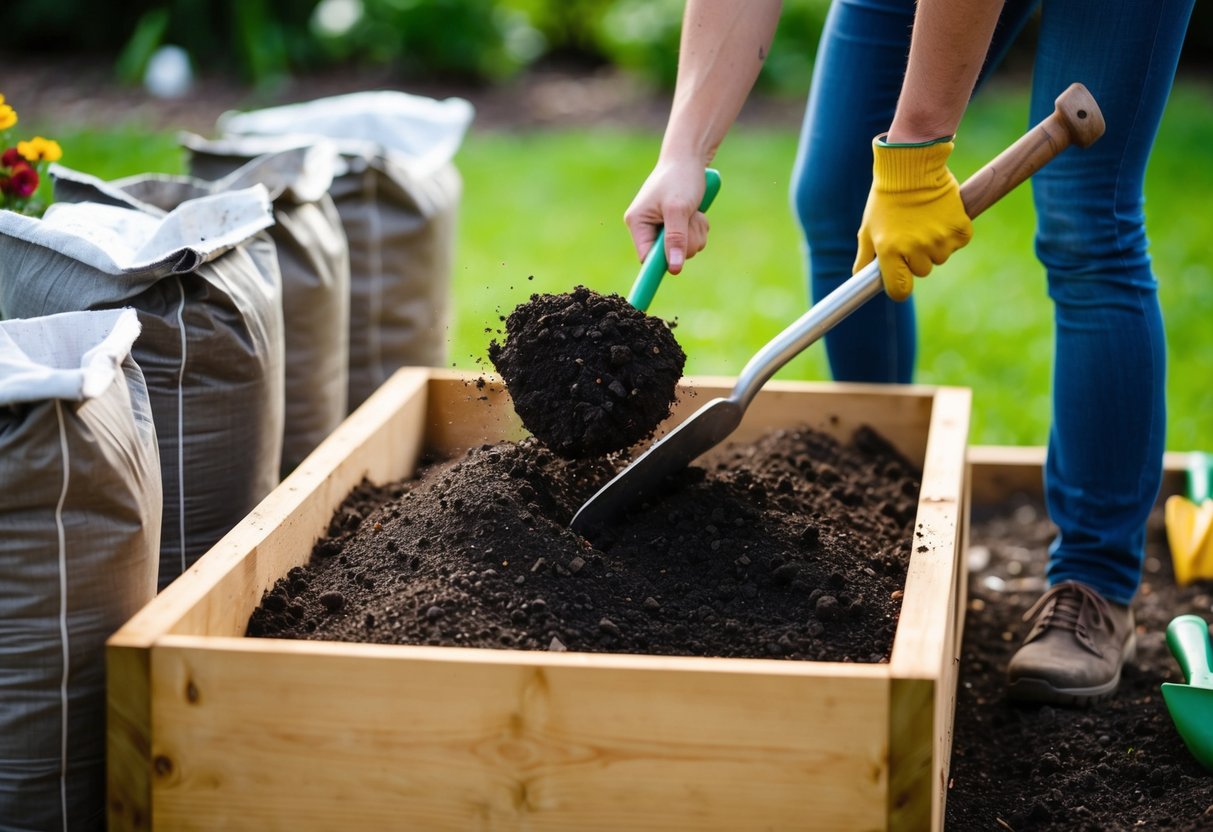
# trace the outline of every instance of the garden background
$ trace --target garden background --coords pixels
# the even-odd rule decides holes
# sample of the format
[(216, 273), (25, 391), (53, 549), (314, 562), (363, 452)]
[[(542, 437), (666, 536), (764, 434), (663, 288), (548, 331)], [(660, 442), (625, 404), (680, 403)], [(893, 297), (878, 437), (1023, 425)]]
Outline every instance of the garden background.
[[(391, 88), (436, 97), (460, 94), (477, 106), (477, 117), (456, 160), (465, 182), (456, 252), (450, 362), (464, 369), (489, 369), (484, 355), (503, 315), (535, 291), (565, 291), (580, 283), (601, 291), (627, 293), (638, 266), (621, 215), (655, 159), (676, 63), (681, 0), (176, 0), (169, 3), (8, 0), (0, 43), (0, 93), (22, 114), (21, 133), (56, 138), (64, 148), (63, 164), (107, 178), (152, 171), (181, 172), (185, 164), (175, 136), (181, 128), (209, 134), (219, 113), (358, 90)], [(711, 216), (710, 247), (658, 293), (651, 312), (678, 322), (677, 336), (688, 354), (687, 373), (735, 374), (756, 350), (807, 307), (803, 246), (786, 198), (801, 112), (827, 0), (787, 0), (779, 31), (757, 91), (716, 158), (725, 183)], [(920, 336), (918, 382), (974, 388), (974, 443), (1040, 445), (1048, 438), (1053, 322), (1042, 269), (1033, 256), (1031, 193), (1023, 187), (979, 219), (973, 243), (916, 288)], [(1213, 449), (1213, 282), (1209, 196), (1213, 191), (1213, 11), (1198, 3), (1173, 94), (1149, 169), (1146, 211), (1168, 332), (1169, 450)], [(965, 116), (953, 168), (962, 180), (1025, 130), (1032, 37), (1031, 27)], [(155, 51), (168, 43), (186, 49), (194, 72), (191, 88), (180, 98), (152, 98), (140, 83)], [(788, 365), (781, 378), (828, 378), (821, 344)]]

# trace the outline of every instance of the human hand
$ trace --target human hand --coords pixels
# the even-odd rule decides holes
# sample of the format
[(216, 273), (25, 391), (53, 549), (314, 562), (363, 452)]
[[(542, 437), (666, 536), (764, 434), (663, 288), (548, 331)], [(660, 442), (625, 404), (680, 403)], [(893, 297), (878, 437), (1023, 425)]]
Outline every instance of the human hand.
[(663, 226), (665, 231), (665, 245), (669, 274), (678, 274), (688, 258), (705, 248), (709, 226), (706, 215), (698, 209), (705, 192), (704, 165), (698, 158), (670, 162), (660, 162), (647, 179), (625, 213), (624, 220), (630, 231), (639, 259), (643, 262)]
[(924, 145), (887, 145), (879, 138), (873, 141), (873, 181), (858, 236), (858, 250), (853, 273), (877, 259), (886, 292), (893, 300), (903, 301), (911, 295), (913, 276), (925, 277), (937, 265), (944, 263), (953, 252), (967, 244), (972, 236), (972, 224), (961, 199), (958, 182), (946, 165), (955, 143), (947, 141)]

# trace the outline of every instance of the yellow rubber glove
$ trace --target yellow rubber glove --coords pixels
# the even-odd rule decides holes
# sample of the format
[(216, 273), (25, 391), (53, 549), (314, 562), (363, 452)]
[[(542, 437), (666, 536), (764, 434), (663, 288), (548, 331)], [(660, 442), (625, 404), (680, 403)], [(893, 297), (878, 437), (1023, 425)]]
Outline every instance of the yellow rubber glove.
[(934, 265), (943, 264), (951, 254), (968, 243), (972, 233), (972, 224), (961, 201), (958, 182), (946, 165), (955, 144), (950, 140), (920, 145), (889, 145), (880, 136), (873, 141), (873, 181), (858, 236), (858, 252), (853, 268), (853, 274), (877, 258), (887, 294), (896, 301), (905, 301), (912, 292), (912, 276), (926, 276)]

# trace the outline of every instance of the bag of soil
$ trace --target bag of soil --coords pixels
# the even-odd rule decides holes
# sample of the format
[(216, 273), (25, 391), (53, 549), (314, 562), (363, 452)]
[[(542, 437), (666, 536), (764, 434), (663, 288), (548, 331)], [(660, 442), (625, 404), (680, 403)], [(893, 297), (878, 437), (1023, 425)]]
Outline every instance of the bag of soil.
[(105, 828), (105, 640), (155, 595), (161, 524), (162, 495), (156, 435), (143, 374), (130, 353), (140, 327), (135, 311), (115, 309), (0, 322), (0, 829), (91, 830)]
[[(275, 244), (282, 281), (285, 355), (285, 398), (282, 475), (289, 473), (342, 421), (347, 412), (350, 271), (348, 246), (342, 224), (329, 192), (338, 155), (334, 144), (323, 142), (249, 157), (231, 153), (223, 144), (185, 133), (181, 139), (195, 159), (204, 158), (227, 170), (217, 181), (145, 174), (102, 184), (95, 178), (58, 166), (51, 168), (57, 200), (106, 202), (130, 197), (165, 208), (182, 193), (221, 193), (261, 184), (270, 192), (275, 223), (266, 231)], [(115, 188), (126, 196), (111, 194)]]
[[(398, 92), (380, 91), (332, 97), (252, 112), (224, 114), (217, 127), (236, 146), (251, 154), (325, 137), (335, 142), (342, 156), (331, 190), (348, 238), (351, 257), (349, 408), (354, 409), (399, 367), (445, 365), (456, 217), (463, 184), (452, 160), (473, 117), (470, 103), (455, 97), (440, 101)], [(209, 179), (224, 172), (196, 158), (191, 171)]]
[(279, 273), (273, 243), (261, 231), (273, 224), (266, 188), (259, 187), (185, 200), (167, 215), (147, 203), (140, 210), (96, 203), (54, 203), (41, 221), (8, 212), (0, 213), (0, 318), (33, 317), (61, 312), (130, 306), (137, 310), (143, 333), (132, 351), (146, 378), (160, 446), (164, 501), (159, 584), (164, 588), (244, 517), (278, 482), (283, 426), (283, 344)]

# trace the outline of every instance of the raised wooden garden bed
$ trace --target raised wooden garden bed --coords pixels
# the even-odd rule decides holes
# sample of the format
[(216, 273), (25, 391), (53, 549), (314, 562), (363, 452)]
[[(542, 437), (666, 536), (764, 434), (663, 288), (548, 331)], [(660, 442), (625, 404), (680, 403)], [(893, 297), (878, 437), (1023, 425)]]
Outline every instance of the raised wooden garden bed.
[[(758, 395), (735, 439), (751, 439), (771, 427), (806, 423), (846, 439), (860, 424), (871, 424), (923, 471), (912, 554), (890, 662), (867, 664), (516, 651), (251, 639), (242, 637), (250, 614), (277, 579), (307, 559), (341, 501), (363, 477), (382, 483), (410, 475), (424, 447), (452, 451), (522, 434), (504, 393), (474, 387), (475, 375), (402, 369), (354, 414), (248, 517), (109, 641), (109, 829), (423, 829), (427, 830), (840, 829), (939, 829), (945, 795), (965, 586), (963, 553), (967, 529), (969, 392), (963, 389), (772, 382)], [(732, 386), (727, 379), (696, 379), (673, 420)]]

